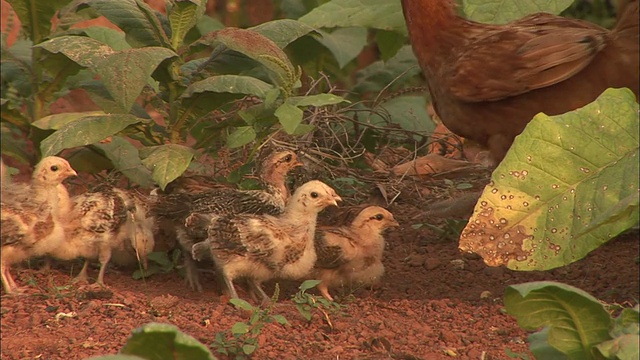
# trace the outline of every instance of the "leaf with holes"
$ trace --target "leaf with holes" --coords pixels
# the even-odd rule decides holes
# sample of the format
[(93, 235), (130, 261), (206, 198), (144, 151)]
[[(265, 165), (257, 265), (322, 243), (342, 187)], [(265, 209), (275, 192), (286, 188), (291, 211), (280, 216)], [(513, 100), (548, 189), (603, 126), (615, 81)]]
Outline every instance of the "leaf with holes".
[[(70, 116), (74, 117), (73, 121), (66, 122), (63, 120), (59, 120), (65, 125), (61, 125), (58, 130), (49, 136), (41, 142), (40, 148), (44, 156), (56, 155), (63, 150), (80, 146), (84, 146), (96, 143), (118, 133), (129, 126), (146, 120), (127, 114), (112, 114), (85, 116), (79, 118), (75, 118), (75, 114), (71, 113)], [(59, 117), (64, 117), (65, 114), (59, 114)]]
[(279, 19), (257, 25), (251, 28), (250, 29), (270, 39), (280, 48), (285, 48), (287, 45), (301, 37), (306, 35), (314, 31), (314, 28), (295, 20), (287, 19)]
[(142, 148), (139, 155), (143, 158), (142, 162), (152, 173), (152, 177), (163, 191), (166, 185), (184, 173), (193, 159), (194, 151), (190, 148), (185, 146), (174, 144), (168, 144), (152, 147)]
[(544, 270), (559, 267), (581, 259), (588, 253), (638, 222), (639, 160), (639, 139), (638, 106), (633, 93), (627, 89), (608, 89), (595, 101), (580, 109), (558, 116), (537, 115), (516, 139), (506, 157), (494, 172), (490, 183), (485, 189), (467, 226), (462, 233), (459, 246), (461, 250), (478, 253), (489, 266), (505, 265), (514, 270)]

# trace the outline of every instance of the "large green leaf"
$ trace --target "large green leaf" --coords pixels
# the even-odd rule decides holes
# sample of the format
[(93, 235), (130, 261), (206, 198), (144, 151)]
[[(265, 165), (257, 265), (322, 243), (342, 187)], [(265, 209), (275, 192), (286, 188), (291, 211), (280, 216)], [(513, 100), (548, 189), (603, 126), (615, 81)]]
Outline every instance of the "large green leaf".
[[(427, 98), (423, 95), (405, 95), (393, 98), (379, 105), (375, 112), (370, 116), (369, 121), (373, 124), (380, 126), (385, 126), (388, 124), (398, 124), (402, 129), (415, 132), (424, 137), (429, 136), (435, 128), (435, 123), (431, 119), (427, 111)], [(387, 116), (378, 115), (378, 111)]]
[(168, 144), (157, 146), (144, 148), (140, 149), (140, 155), (143, 159), (142, 162), (152, 173), (153, 180), (164, 190), (166, 185), (184, 173), (193, 158), (194, 153), (193, 149), (185, 146), (174, 144)]
[(300, 107), (307, 106), (313, 106), (317, 107), (338, 104), (344, 102), (350, 102), (340, 96), (332, 94), (316, 94), (312, 95), (291, 97), (287, 99), (287, 103)]
[(612, 320), (604, 307), (596, 298), (581, 290), (562, 283), (547, 281), (542, 281), (513, 285), (506, 288), (504, 301), (507, 312), (516, 318), (520, 327), (530, 331), (546, 327), (548, 332), (546, 338), (550, 346), (567, 356), (565, 358), (579, 360), (592, 358), (591, 352), (593, 347), (605, 341), (610, 340), (609, 330), (612, 325)]
[(275, 115), (278, 119), (284, 130), (289, 134), (293, 134), (298, 126), (300, 125), (303, 119), (303, 111), (297, 107), (286, 102), (285, 102), (275, 110)]
[(180, 359), (199, 360), (214, 360), (215, 358), (207, 347), (191, 336), (187, 335), (174, 326), (169, 324), (155, 323), (150, 323), (134, 330), (121, 352), (122, 354), (139, 356), (149, 360), (176, 360)]
[(85, 3), (94, 9), (125, 32), (128, 43), (133, 47), (158, 46), (170, 47), (170, 42), (158, 16), (165, 16), (154, 11), (146, 4), (140, 0), (87, 0)]
[(230, 148), (235, 148), (243, 146), (249, 143), (255, 139), (257, 135), (253, 127), (251, 126), (242, 126), (237, 128), (227, 136), (227, 146)]
[(543, 270), (562, 266), (582, 258), (591, 251), (638, 222), (639, 156), (639, 136), (638, 105), (632, 92), (627, 89), (608, 89), (594, 102), (578, 110), (552, 117), (539, 113), (515, 141), (506, 157), (494, 172), (490, 183), (485, 189), (468, 224), (460, 238), (460, 250), (479, 253), (489, 266), (506, 264), (509, 268), (519, 270)]
[(49, 0), (45, 1), (23, 0), (7, 0), (16, 13), (25, 32), (32, 41), (36, 44), (40, 43), (44, 39), (49, 36), (52, 26), (52, 19), (55, 13), (72, 0)]
[(72, 61), (83, 67), (89, 68), (96, 71), (97, 67), (101, 60), (111, 55), (116, 52), (110, 46), (97, 40), (83, 36), (60, 36), (44, 42), (36, 46), (42, 48), (48, 52), (55, 54), (59, 53), (64, 55)]
[(505, 0), (499, 1), (473, 0), (464, 0), (462, 9), (468, 19), (484, 23), (501, 24), (507, 23), (533, 13), (540, 12), (559, 14), (570, 6), (575, 0), (528, 0), (524, 1), (520, 0)]
[(638, 334), (633, 335), (631, 334), (626, 334), (609, 341), (604, 342), (596, 347), (598, 352), (603, 355), (606, 359), (633, 360), (640, 358), (640, 347)]
[(252, 30), (233, 28), (226, 28), (216, 32), (204, 40), (207, 41), (212, 41), (223, 44), (228, 48), (242, 54), (260, 63), (271, 72), (275, 76), (274, 81), (279, 85), (290, 90), (300, 77), (297, 70), (291, 63), (288, 57), (278, 45), (271, 40), (257, 32)]
[(250, 29), (270, 39), (279, 47), (283, 49), (290, 43), (307, 34), (314, 31), (313, 28), (297, 20), (285, 19), (279, 19), (257, 25), (251, 28)]
[(360, 70), (356, 74), (356, 84), (352, 90), (358, 93), (362, 94), (366, 92), (377, 93), (386, 88), (392, 91), (400, 87), (405, 86), (410, 79), (417, 78), (421, 71), (416, 58), (412, 50), (410, 45), (404, 45), (392, 58), (387, 61), (376, 61), (365, 68)]
[[(104, 115), (84, 116), (68, 122), (63, 125), (54, 133), (42, 141), (40, 146), (43, 156), (55, 155), (65, 149), (93, 144), (103, 140), (108, 137), (116, 134), (129, 126), (146, 120), (131, 115), (123, 114), (106, 114)], [(66, 114), (58, 114), (62, 117)], [(71, 116), (76, 117), (72, 113)]]
[(362, 27), (348, 27), (346, 28), (338, 28), (331, 32), (319, 31), (319, 33), (323, 36), (317, 40), (331, 51), (341, 69), (358, 56), (362, 50), (367, 44), (367, 30)]
[(160, 63), (166, 59), (177, 56), (177, 54), (168, 49), (160, 47), (147, 47), (143, 48), (127, 49), (109, 55), (98, 62), (95, 70), (116, 102), (122, 113), (128, 113), (145, 86), (150, 83), (151, 75), (156, 69)]
[(143, 165), (140, 159), (139, 150), (130, 142), (124, 138), (119, 136), (114, 136), (110, 142), (93, 144), (94, 146), (101, 150), (104, 154), (113, 164), (115, 168), (136, 184), (146, 188), (152, 187), (154, 183), (152, 179), (152, 173), (147, 167)]
[(184, 1), (178, 1), (173, 4), (168, 17), (172, 32), (171, 35), (171, 41), (173, 49), (176, 50), (182, 45), (187, 33), (195, 26), (200, 18), (204, 14), (206, 2), (200, 0), (188, 0)]
[(333, 0), (320, 5), (298, 20), (315, 28), (348, 27), (363, 27), (397, 31), (407, 34), (407, 31), (400, 3), (400, 0)]

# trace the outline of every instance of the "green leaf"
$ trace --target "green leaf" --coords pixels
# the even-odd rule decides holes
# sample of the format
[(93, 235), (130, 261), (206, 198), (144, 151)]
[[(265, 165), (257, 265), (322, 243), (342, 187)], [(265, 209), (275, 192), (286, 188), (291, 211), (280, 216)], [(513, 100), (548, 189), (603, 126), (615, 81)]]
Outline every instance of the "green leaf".
[(218, 42), (230, 49), (238, 52), (258, 62), (275, 75), (274, 81), (279, 85), (286, 88), (291, 88), (298, 79), (296, 70), (284, 52), (271, 40), (255, 31), (236, 28), (226, 28), (216, 32), (205, 40)]
[(257, 348), (257, 346), (256, 345), (246, 344), (242, 346), (242, 349), (245, 355), (251, 355)]
[(503, 0), (499, 2), (495, 2), (482, 0), (464, 0), (462, 9), (468, 19), (482, 23), (501, 24), (507, 23), (537, 12), (545, 12), (558, 15), (572, 4), (575, 0), (557, 0), (553, 1), (545, 0), (530, 0), (526, 1), (516, 0)]
[(590, 359), (592, 347), (604, 341), (610, 340), (609, 330), (612, 324), (609, 314), (604, 307), (596, 298), (581, 290), (565, 284), (549, 281), (542, 281), (508, 286), (505, 292), (505, 305), (507, 312), (516, 318), (519, 326), (527, 330), (534, 330), (544, 327), (549, 327), (547, 341), (555, 349), (566, 355), (568, 359)]
[(600, 344), (596, 346), (597, 351), (603, 356), (608, 359), (616, 359), (625, 360), (638, 359), (640, 355), (640, 347), (638, 335), (626, 334)]
[(119, 355), (106, 355), (93, 357), (86, 359), (89, 360), (145, 360), (147, 359), (138, 356), (118, 354)]
[(282, 49), (284, 49), (287, 45), (301, 37), (306, 35), (311, 32), (315, 31), (313, 28), (297, 20), (285, 19), (279, 19), (257, 25), (251, 28), (250, 29), (272, 40), (276, 45)]
[(72, 1), (70, 0), (50, 0), (46, 1), (20, 0), (7, 0), (19, 18), (23, 29), (30, 39), (36, 44), (40, 43), (44, 39), (49, 36), (52, 26), (52, 19), (56, 12)]
[(116, 52), (102, 59), (97, 64), (95, 71), (101, 78), (110, 94), (111, 94), (123, 113), (128, 113), (145, 86), (150, 83), (151, 75), (160, 63), (166, 59), (177, 56), (173, 51), (159, 47), (146, 47), (138, 49), (129, 49)]
[(275, 110), (275, 115), (278, 119), (284, 130), (289, 134), (293, 134), (296, 129), (301, 123), (303, 119), (303, 111), (295, 106), (285, 102)]
[(387, 61), (395, 56), (402, 47), (405, 46), (406, 40), (405, 42), (406, 36), (397, 32), (380, 30), (376, 32), (376, 43), (379, 50), (382, 61)]
[(152, 178), (160, 187), (163, 191), (166, 185), (184, 173), (190, 164), (194, 154), (193, 149), (185, 146), (174, 144), (166, 144), (164, 145), (149, 147), (140, 149), (140, 155), (143, 159), (142, 162), (148, 169), (152, 171)]
[(322, 282), (321, 280), (306, 280), (299, 286), (299, 290), (304, 291), (308, 290), (315, 287), (316, 286)]
[(182, 96), (184, 98), (189, 98), (199, 94), (208, 92), (217, 93), (227, 93), (248, 95), (252, 95), (263, 98), (269, 90), (273, 89), (273, 86), (265, 82), (253, 77), (236, 75), (221, 75), (217, 76), (213, 76), (194, 83), (187, 88)]
[(245, 323), (241, 322), (237, 322), (232, 326), (231, 331), (234, 334), (245, 334), (249, 332), (249, 326)]
[(102, 111), (89, 111), (87, 112), (67, 113), (55, 114), (47, 116), (33, 122), (32, 126), (45, 130), (57, 130), (70, 123), (77, 121), (86, 117), (99, 116), (110, 116)]
[(344, 68), (349, 63), (356, 58), (367, 44), (367, 29), (362, 27), (349, 27), (347, 28), (338, 28), (331, 32), (321, 31), (318, 32), (323, 36), (317, 40), (331, 52), (338, 63), (340, 69)]
[(35, 46), (42, 48), (50, 53), (55, 54), (59, 53), (64, 55), (72, 61), (83, 67), (89, 68), (95, 71), (101, 60), (115, 52), (109, 45), (94, 39), (83, 36), (60, 36), (44, 42)]
[(146, 4), (140, 0), (130, 1), (96, 0), (88, 0), (85, 3), (96, 10), (110, 21), (119, 27), (126, 35), (127, 42), (133, 47), (158, 46), (169, 47), (170, 43), (158, 16), (165, 16), (153, 10)]
[(169, 15), (169, 21), (171, 28), (171, 43), (174, 50), (178, 49), (183, 45), (183, 41), (190, 29), (194, 27), (200, 18), (204, 14), (205, 6), (204, 1), (194, 0), (186, 0), (182, 1), (177, 1), (174, 3)]
[(150, 323), (134, 330), (132, 335), (128, 340), (121, 352), (123, 354), (140, 356), (148, 360), (172, 360), (179, 359), (202, 360), (214, 360), (215, 358), (205, 345), (201, 343), (194, 338), (180, 331), (177, 327), (168, 324)]
[[(140, 122), (145, 121), (132, 115), (120, 114), (110, 114), (106, 115), (85, 116), (66, 123), (60, 127), (56, 132), (49, 136), (41, 142), (40, 148), (44, 156), (56, 155), (62, 150), (79, 146), (84, 146), (96, 143), (103, 140), (108, 137), (116, 134), (129, 126)], [(65, 114), (60, 114), (63, 119)]]
[(109, 143), (98, 143), (94, 145), (104, 153), (107, 158), (112, 162), (115, 168), (135, 183), (143, 187), (148, 188), (154, 185), (151, 172), (143, 165), (139, 155), (139, 151), (133, 144), (122, 137), (114, 136)]
[(351, 102), (340, 96), (335, 95), (331, 94), (318, 94), (314, 95), (290, 97), (287, 99), (287, 103), (296, 106), (300, 107), (311, 106), (319, 107), (323, 106), (332, 105), (344, 102), (350, 103)]
[(407, 35), (407, 31), (401, 6), (400, 1), (396, 0), (392, 1), (386, 0), (333, 0), (320, 5), (298, 20), (315, 28), (348, 27), (361, 27), (397, 31)]
[(227, 137), (227, 146), (230, 148), (237, 148), (245, 145), (256, 139), (257, 134), (252, 126), (241, 126), (243, 127), (238, 127), (231, 133)]
[(426, 96), (420, 95), (407, 95), (395, 97), (379, 105), (380, 109), (389, 116), (384, 119), (379, 115), (373, 113), (370, 118), (372, 123), (386, 126), (387, 118), (390, 123), (399, 125), (402, 129), (415, 132), (425, 136), (429, 136), (435, 128), (435, 124), (431, 119), (427, 111), (427, 100)]
[[(404, 45), (392, 58), (387, 61), (376, 61), (365, 68), (360, 70), (356, 74), (357, 83), (352, 90), (360, 94), (368, 92), (377, 93), (384, 89), (392, 91), (407, 85), (408, 81), (413, 79), (417, 79), (421, 71), (416, 58), (410, 45)], [(417, 81), (415, 85), (419, 85)]]
[(277, 322), (282, 325), (290, 325), (290, 324), (287, 319), (283, 316), (278, 314), (274, 315), (272, 315), (272, 318)]
[(253, 311), (257, 309), (252, 305), (246, 301), (242, 299), (236, 298), (232, 299), (228, 301), (237, 308), (247, 311)]
[(640, 334), (640, 314), (638, 309), (638, 305), (634, 308), (624, 308), (620, 314), (615, 320), (614, 328), (612, 331), (612, 336), (618, 336), (628, 334), (636, 335)]
[(479, 200), (474, 213), (460, 239), (460, 250), (479, 253), (490, 266), (505, 264), (511, 269), (524, 270), (545, 270), (565, 265), (580, 259), (621, 232), (637, 224), (638, 214), (639, 164), (639, 138), (638, 107), (634, 94), (627, 89), (608, 89), (594, 102), (578, 110), (552, 117), (539, 113), (515, 140), (508, 154), (492, 175), (492, 179)]
[(569, 358), (567, 356), (549, 344), (548, 338), (549, 336), (549, 327), (544, 327), (543, 329), (537, 332), (533, 333), (528, 336), (528, 339), (530, 350), (534, 355), (536, 359), (555, 360), (566, 360)]
[(126, 42), (125, 33), (116, 29), (109, 28), (100, 26), (93, 26), (81, 30), (89, 37), (107, 45), (113, 50), (118, 51), (128, 49), (132, 47)]

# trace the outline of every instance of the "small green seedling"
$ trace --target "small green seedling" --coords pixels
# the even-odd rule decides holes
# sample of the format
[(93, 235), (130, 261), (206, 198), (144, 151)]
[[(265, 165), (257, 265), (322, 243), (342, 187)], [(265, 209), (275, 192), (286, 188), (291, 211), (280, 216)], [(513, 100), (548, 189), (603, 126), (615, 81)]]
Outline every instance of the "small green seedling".
[(344, 306), (333, 301), (330, 301), (322, 297), (307, 293), (307, 290), (314, 288), (322, 281), (318, 280), (306, 280), (299, 286), (299, 290), (292, 298), (292, 300), (301, 315), (309, 322), (311, 322), (313, 315), (313, 310), (315, 309), (323, 314), (324, 318), (330, 327), (333, 328), (333, 325), (330, 319), (328, 312), (337, 312)]
[(228, 356), (230, 358), (238, 360), (250, 358), (259, 347), (258, 338), (262, 330), (267, 323), (277, 322), (282, 325), (289, 325), (289, 322), (281, 315), (272, 315), (273, 308), (279, 296), (279, 287), (276, 283), (275, 291), (270, 303), (264, 308), (254, 306), (242, 299), (231, 299), (230, 301), (236, 308), (251, 312), (250, 319), (246, 322), (236, 322), (231, 329), (223, 332), (218, 332), (215, 336), (215, 340), (211, 347), (215, 349), (218, 353)]

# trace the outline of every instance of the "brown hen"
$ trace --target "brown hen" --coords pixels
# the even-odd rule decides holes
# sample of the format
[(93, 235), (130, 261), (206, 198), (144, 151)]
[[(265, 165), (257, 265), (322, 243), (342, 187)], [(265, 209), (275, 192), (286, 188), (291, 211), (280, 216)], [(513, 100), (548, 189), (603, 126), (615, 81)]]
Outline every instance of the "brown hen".
[(315, 240), (317, 259), (314, 272), (310, 277), (321, 281), (317, 288), (326, 299), (333, 301), (328, 289), (338, 287), (348, 287), (373, 285), (378, 282), (384, 273), (384, 268), (382, 261), (385, 241), (382, 232), (388, 228), (400, 226), (389, 211), (381, 207), (375, 206), (368, 206), (360, 211), (353, 221), (347, 226), (319, 226), (316, 231)]
[(216, 188), (198, 192), (180, 192), (168, 195), (157, 195), (158, 199), (153, 206), (152, 212), (158, 217), (159, 221), (168, 221), (174, 224), (179, 244), (187, 254), (183, 257), (187, 283), (195, 290), (202, 291), (196, 265), (189, 255), (192, 245), (207, 238), (207, 231), (208, 223), (203, 224), (198, 220), (199, 214), (214, 214), (218, 215), (233, 214), (263, 214), (278, 215), (284, 211), (286, 201), (289, 197), (289, 192), (286, 186), (286, 177), (290, 170), (302, 165), (294, 151), (276, 151), (269, 155), (261, 162), (258, 174), (263, 190), (240, 190), (229, 188)]
[(246, 278), (254, 290), (261, 294), (264, 302), (270, 299), (259, 285), (265, 281), (276, 278), (291, 279), (301, 279), (307, 276), (316, 261), (314, 238), (318, 213), (329, 205), (336, 205), (341, 199), (332, 188), (317, 180), (312, 180), (300, 186), (289, 200), (283, 213), (279, 216), (242, 214), (238, 215), (212, 216), (208, 230), (208, 237), (205, 241), (192, 245), (192, 255), (194, 259), (199, 260), (211, 255), (232, 297), (238, 297), (232, 281), (238, 278)]
[(474, 140), (489, 149), (493, 161), (497, 163), (504, 157), (514, 139), (537, 113), (543, 112), (549, 115), (561, 114), (581, 107), (593, 101), (607, 88), (629, 87), (638, 97), (639, 82), (638, 1), (631, 0), (618, 16), (618, 24), (610, 31), (589, 22), (542, 13), (533, 14), (505, 25), (488, 25), (467, 20), (457, 15), (455, 2), (451, 0), (401, 0), (413, 49), (425, 76), (436, 111), (446, 126), (456, 134)]
[(1, 220), (1, 254), (0, 263), (2, 283), (6, 293), (11, 294), (20, 290), (10, 273), (10, 266), (31, 257), (44, 255), (61, 244), (64, 240), (63, 224), (67, 222), (71, 208), (71, 203), (68, 192), (62, 181), (69, 177), (77, 175), (66, 160), (58, 157), (45, 157), (36, 166), (29, 184), (14, 183), (2, 181)]

